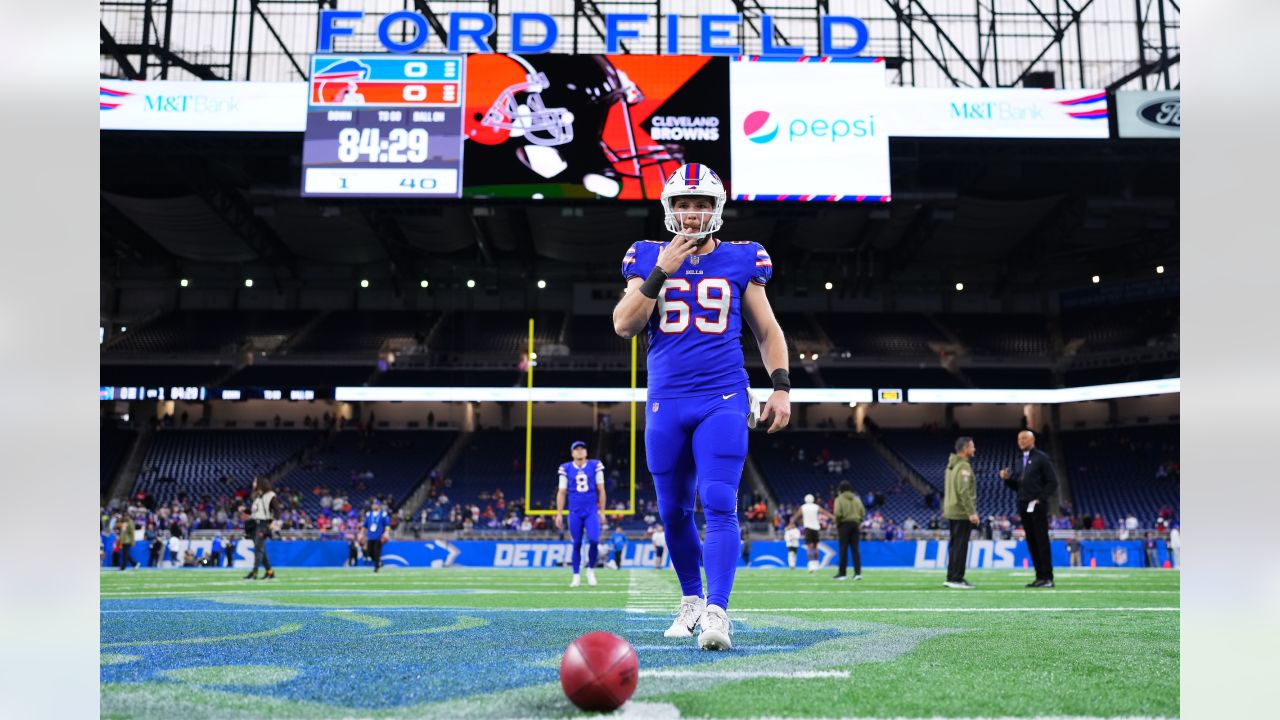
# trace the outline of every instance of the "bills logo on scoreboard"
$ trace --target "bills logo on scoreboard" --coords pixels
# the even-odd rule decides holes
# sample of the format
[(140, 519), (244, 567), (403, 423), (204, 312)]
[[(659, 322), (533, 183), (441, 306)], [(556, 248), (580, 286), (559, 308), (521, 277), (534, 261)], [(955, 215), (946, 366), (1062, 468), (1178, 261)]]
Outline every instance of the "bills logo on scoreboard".
[(457, 58), (419, 58), (367, 56), (357, 57), (316, 56), (313, 60), (309, 99), (312, 108), (328, 106), (375, 105), (385, 107), (418, 107), (426, 105), (458, 106), (461, 99), (462, 62)]

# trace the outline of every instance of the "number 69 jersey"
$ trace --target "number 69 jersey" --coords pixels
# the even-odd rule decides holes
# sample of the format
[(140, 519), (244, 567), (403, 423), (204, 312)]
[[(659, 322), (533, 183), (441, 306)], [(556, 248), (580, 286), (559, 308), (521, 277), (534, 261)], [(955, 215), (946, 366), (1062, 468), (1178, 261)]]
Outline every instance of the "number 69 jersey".
[[(689, 257), (665, 282), (654, 312), (647, 324), (648, 352), (648, 398), (653, 399), (686, 397), (745, 391), (748, 383), (740, 337), (742, 333), (741, 308), (748, 284), (766, 285), (772, 274), (772, 262), (766, 250), (756, 242), (721, 242), (714, 250), (703, 255)], [(634, 243), (623, 257), (621, 272), (625, 280), (633, 277), (648, 278), (666, 242), (644, 240)]]
[(604, 484), (604, 467), (601, 461), (589, 458), (581, 468), (572, 461), (561, 464), (558, 469), (558, 488), (568, 490), (568, 509), (572, 512), (593, 512), (598, 510), (599, 497), (598, 486)]

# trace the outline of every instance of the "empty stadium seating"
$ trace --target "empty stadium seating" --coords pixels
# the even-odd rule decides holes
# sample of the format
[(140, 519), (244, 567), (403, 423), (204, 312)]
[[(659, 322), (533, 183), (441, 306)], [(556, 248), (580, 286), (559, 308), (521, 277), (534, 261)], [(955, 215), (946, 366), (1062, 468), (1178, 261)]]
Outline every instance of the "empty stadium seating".
[[(480, 311), (450, 313), (432, 339), (431, 352), (462, 352), (486, 354), (506, 353), (517, 356), (528, 349), (528, 314), (519, 312)], [(541, 311), (535, 313), (535, 348), (550, 343), (559, 343), (565, 314), (559, 312)]]
[(995, 356), (1047, 356), (1051, 348), (1046, 317), (1042, 315), (1001, 314), (997, 315), (952, 314), (940, 317), (940, 321), (955, 334), (972, 355)]
[(115, 475), (137, 436), (136, 431), (128, 428), (121, 428), (104, 424), (100, 429), (100, 494), (104, 496), (108, 493)]
[[(984, 517), (991, 514), (1013, 514), (1016, 509), (1015, 495), (998, 477), (999, 468), (1014, 467), (1020, 457), (1016, 442), (1016, 432), (1005, 430), (965, 430), (960, 433), (933, 432), (920, 430), (890, 430), (881, 430), (880, 437), (884, 443), (917, 471), (941, 496), (945, 489), (945, 470), (958, 433), (974, 437), (976, 453), (971, 463), (978, 485), (978, 511)], [(1037, 445), (1043, 450), (1049, 449), (1042, 439)]]
[(1127, 513), (1133, 513), (1143, 527), (1150, 527), (1160, 508), (1167, 506), (1178, 512), (1180, 492), (1178, 480), (1172, 476), (1156, 478), (1157, 468), (1164, 463), (1175, 462), (1179, 459), (1179, 429), (1177, 425), (1114, 428), (1060, 433), (1067, 469), (1070, 474), (1076, 512), (1086, 514), (1102, 514), (1109, 527), (1114, 527)]
[(237, 490), (248, 486), (255, 475), (271, 472), (316, 439), (316, 433), (302, 430), (271, 431), (261, 430), (183, 430), (158, 430), (146, 455), (132, 492), (145, 491), (163, 504), (183, 492), (194, 499), (206, 494), (214, 498), (231, 495)]
[(353, 508), (363, 509), (372, 496), (390, 497), (394, 506), (398, 506), (428, 475), (457, 437), (456, 432), (444, 431), (382, 430), (365, 435), (355, 430), (347, 430), (335, 434), (318, 453), (311, 456), (305, 464), (292, 470), (279, 480), (279, 485), (291, 488), (302, 496), (302, 507), (312, 518), (321, 511), (320, 496), (312, 492), (315, 487), (331, 488), (335, 494), (346, 497)]
[(105, 350), (109, 353), (151, 353), (208, 352), (234, 350), (249, 336), (289, 336), (298, 330), (314, 313), (306, 311), (260, 311), (187, 310), (175, 311), (128, 332)]
[[(773, 436), (752, 435), (750, 451), (753, 459), (780, 503), (797, 507), (808, 492), (829, 500), (841, 480), (848, 480), (856, 493), (881, 492), (885, 495), (885, 508), (873, 508), (898, 523), (911, 516), (922, 525), (936, 512), (925, 507), (922, 496), (912, 487), (901, 481), (897, 474), (877, 452), (861, 437), (848, 433), (804, 432), (789, 432)], [(833, 460), (849, 459), (851, 466), (848, 472), (830, 473), (825, 464), (813, 464), (825, 448)], [(798, 449), (804, 449), (804, 461), (796, 459)]]
[(291, 354), (342, 352), (376, 352), (388, 339), (397, 338), (412, 340), (416, 337), (424, 339), (441, 315), (434, 311), (340, 311), (330, 313), (314, 327), (307, 331), (290, 349)]
[(825, 313), (815, 316), (834, 345), (833, 351), (838, 352), (846, 350), (854, 355), (904, 357), (933, 356), (929, 342), (944, 343), (948, 341), (923, 315), (907, 314)]
[(1172, 338), (1178, 332), (1179, 320), (1179, 305), (1176, 299), (1150, 302), (1116, 306), (1104, 306), (1064, 311), (1062, 315), (1062, 329), (1064, 341), (1069, 342), (1076, 339), (1083, 339), (1082, 353), (1141, 347), (1152, 341)]

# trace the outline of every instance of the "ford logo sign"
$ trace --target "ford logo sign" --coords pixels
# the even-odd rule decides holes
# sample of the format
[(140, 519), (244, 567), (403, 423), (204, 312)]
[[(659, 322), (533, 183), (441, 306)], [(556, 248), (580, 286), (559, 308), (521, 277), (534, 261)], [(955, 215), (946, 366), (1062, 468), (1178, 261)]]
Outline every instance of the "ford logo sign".
[(1139, 109), (1139, 115), (1146, 122), (1155, 126), (1167, 129), (1180, 129), (1180, 97), (1160, 100), (1146, 104)]

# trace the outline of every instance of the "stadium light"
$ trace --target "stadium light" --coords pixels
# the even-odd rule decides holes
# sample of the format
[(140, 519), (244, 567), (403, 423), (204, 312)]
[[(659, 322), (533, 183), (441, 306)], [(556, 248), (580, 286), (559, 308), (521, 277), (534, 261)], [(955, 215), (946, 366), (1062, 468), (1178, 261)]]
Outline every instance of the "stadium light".
[(814, 353), (811, 359), (815, 361), (819, 359), (819, 354), (815, 353)]
[(474, 288), (476, 284), (475, 280), (473, 279), (468, 279), (467, 282), (467, 287), (470, 288)]
[(122, 333), (127, 332), (127, 326), (122, 325), (121, 327), (120, 325), (120, 332)]
[(856, 408), (858, 404), (857, 402), (851, 402), (848, 404), (850, 408)]
[(1159, 274), (1163, 274), (1165, 270), (1164, 266), (1159, 264), (1156, 268), (1156, 273)]
[(538, 356), (536, 352), (532, 352), (530, 355), (530, 359), (533, 360), (537, 360)]
[(250, 278), (246, 278), (244, 282), (244, 286), (247, 288), (252, 288), (254, 284), (254, 280)]
[(964, 290), (964, 283), (958, 281), (955, 285), (955, 289), (958, 293), (959, 292)]
[(800, 353), (799, 355), (799, 359), (801, 360), (805, 360), (806, 358), (806, 353)]
[(429, 284), (428, 280), (423, 279), (420, 283), (420, 287), (424, 289), (428, 288)]
[(181, 278), (183, 279), (180, 279), (180, 287), (188, 287), (189, 283), (189, 280), (185, 278)]
[(540, 289), (544, 289), (545, 288), (547, 284), (545, 280), (544, 280), (539, 279), (537, 283), (537, 287)]
[(363, 288), (368, 288), (370, 283), (368, 279), (362, 279), (360, 282), (360, 287)]
[(1100, 282), (1100, 276), (1096, 275), (1092, 276), (1092, 283), (1095, 284), (1099, 284)]
[(833, 289), (833, 283), (831, 282), (826, 282), (825, 284), (825, 288), (828, 292), (829, 291)]

